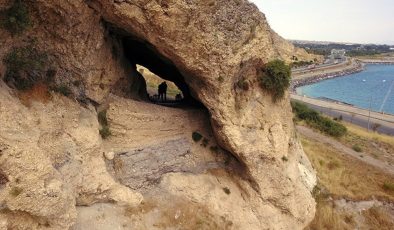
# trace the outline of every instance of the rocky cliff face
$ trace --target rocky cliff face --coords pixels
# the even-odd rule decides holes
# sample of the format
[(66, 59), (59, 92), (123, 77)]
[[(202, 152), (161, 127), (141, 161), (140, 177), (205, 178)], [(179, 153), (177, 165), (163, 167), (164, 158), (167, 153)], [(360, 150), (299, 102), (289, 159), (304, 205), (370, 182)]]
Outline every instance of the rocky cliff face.
[[(48, 55), (46, 73), (53, 73), (53, 84), (69, 87), (75, 101), (54, 94), (26, 104), (22, 93), (11, 89), (2, 82), (0, 88), (0, 171), (3, 178), (0, 193), (1, 210), (0, 221), (1, 226), (21, 228), (83, 228), (88, 222), (85, 217), (93, 214), (91, 210), (76, 207), (97, 203), (116, 202), (107, 210), (138, 206), (142, 200), (157, 198), (152, 212), (133, 210), (131, 215), (139, 219), (124, 219), (114, 222), (131, 221), (138, 229), (169, 228), (168, 219), (159, 225), (152, 224), (156, 210), (162, 214), (174, 209), (169, 200), (179, 200), (179, 206), (198, 210), (208, 210), (209, 215), (200, 217), (219, 229), (301, 229), (313, 218), (315, 209), (311, 191), (315, 183), (314, 173), (296, 137), (288, 96), (274, 104), (270, 95), (259, 87), (259, 71), (267, 61), (276, 58), (287, 60), (294, 56), (304, 60), (310, 58), (306, 52), (295, 48), (271, 30), (264, 16), (254, 5), (242, 0), (221, 0), (201, 1), (179, 0), (88, 0), (39, 0), (26, 2), (32, 22), (30, 27), (21, 34), (13, 35), (1, 28), (0, 58), (4, 59), (14, 48), (31, 45)], [(199, 101), (206, 107), (208, 116), (198, 112), (159, 108), (136, 100), (143, 100), (144, 81), (135, 69), (136, 64), (143, 65), (164, 78), (175, 82), (191, 99)], [(93, 105), (108, 108), (109, 123), (113, 136), (103, 141), (100, 137), (96, 111)], [(196, 144), (191, 139), (191, 132), (202, 129), (210, 139), (211, 151)], [(146, 168), (138, 159), (153, 167), (149, 160), (156, 161), (158, 170), (144, 170), (132, 173), (139, 168)], [(7, 9), (14, 1), (0, 0), (0, 9)], [(149, 154), (161, 150), (175, 160)], [(173, 214), (176, 220), (187, 214), (187, 208)], [(0, 63), (0, 76), (6, 75), (6, 64)], [(216, 156), (218, 148), (223, 155), (232, 155), (229, 160)], [(248, 83), (247, 89), (239, 86), (240, 81)], [(33, 89), (28, 96), (36, 95)], [(104, 159), (103, 152), (110, 156)]]

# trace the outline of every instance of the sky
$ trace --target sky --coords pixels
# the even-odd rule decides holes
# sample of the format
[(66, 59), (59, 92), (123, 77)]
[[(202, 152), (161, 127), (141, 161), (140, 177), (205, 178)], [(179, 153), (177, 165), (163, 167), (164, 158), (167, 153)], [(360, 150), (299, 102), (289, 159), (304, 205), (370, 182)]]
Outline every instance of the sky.
[(289, 39), (344, 42), (355, 43), (368, 43), (387, 44), (394, 45), (394, 0), (249, 0), (257, 5), (261, 11), (265, 14), (272, 28), (284, 38)]

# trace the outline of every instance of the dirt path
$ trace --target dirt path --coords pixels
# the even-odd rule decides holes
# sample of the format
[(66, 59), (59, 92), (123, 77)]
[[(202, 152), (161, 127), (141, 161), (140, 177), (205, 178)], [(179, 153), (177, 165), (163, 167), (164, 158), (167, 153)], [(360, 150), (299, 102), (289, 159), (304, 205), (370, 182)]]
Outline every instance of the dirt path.
[(330, 145), (344, 154), (346, 154), (375, 167), (376, 167), (392, 175), (394, 175), (394, 167), (389, 165), (388, 163), (381, 161), (363, 153), (358, 153), (346, 146), (332, 138), (326, 136), (322, 134), (316, 132), (309, 128), (302, 126), (297, 126), (297, 131), (301, 134), (308, 138), (313, 139), (320, 142), (321, 143)]

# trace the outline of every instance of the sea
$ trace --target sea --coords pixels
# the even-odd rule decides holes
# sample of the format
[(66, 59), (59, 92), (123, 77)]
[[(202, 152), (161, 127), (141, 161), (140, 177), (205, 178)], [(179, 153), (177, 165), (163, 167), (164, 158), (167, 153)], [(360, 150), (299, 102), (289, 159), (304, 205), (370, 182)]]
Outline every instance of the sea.
[(315, 98), (338, 101), (353, 105), (354, 106), (379, 112), (394, 114), (394, 65), (374, 64), (367, 64), (364, 71), (357, 73), (345, 76), (322, 81), (314, 84), (297, 88), (297, 94)]

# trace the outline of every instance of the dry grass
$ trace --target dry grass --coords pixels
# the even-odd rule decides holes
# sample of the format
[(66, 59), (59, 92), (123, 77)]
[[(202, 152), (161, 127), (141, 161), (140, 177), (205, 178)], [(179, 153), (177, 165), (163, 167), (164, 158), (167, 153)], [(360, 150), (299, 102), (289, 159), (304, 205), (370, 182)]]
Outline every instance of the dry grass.
[[(332, 230), (353, 229), (357, 228), (357, 223), (353, 215), (337, 209), (333, 201), (326, 198), (330, 197), (337, 198), (346, 198), (355, 201), (376, 199), (394, 202), (394, 191), (387, 189), (387, 185), (394, 182), (393, 176), (385, 173), (354, 158), (344, 155), (328, 145), (320, 143), (318, 141), (306, 139), (303, 136), (301, 139), (304, 149), (317, 173), (319, 178), (319, 189), (315, 189), (315, 197), (317, 201), (317, 207), (316, 216), (309, 226), (304, 229), (309, 230), (319, 230), (323, 229)], [(362, 225), (366, 229), (392, 229), (393, 223), (392, 217), (381, 210), (383, 208), (372, 208), (363, 212), (362, 215), (365, 219)], [(365, 132), (356, 128), (354, 132), (369, 141), (373, 138), (387, 144), (387, 137)]]
[(370, 155), (375, 158), (389, 163), (394, 165), (394, 137), (373, 132), (369, 132), (365, 129), (354, 125), (349, 123), (342, 123), (348, 128), (348, 133), (343, 137), (339, 139), (341, 143), (351, 148), (354, 146), (358, 146), (363, 152)]
[(394, 181), (394, 177), (351, 157), (343, 155), (331, 147), (327, 145), (319, 143), (319, 142), (302, 138), (302, 142), (304, 149), (317, 173), (320, 180), (320, 184), (329, 190), (330, 194), (335, 197), (344, 197), (355, 201), (360, 200), (368, 200), (374, 197), (379, 198), (382, 200), (394, 201), (394, 192), (383, 188), (384, 183), (390, 183)]
[(362, 212), (362, 214), (365, 219), (365, 224), (372, 228), (369, 229), (389, 230), (393, 229), (394, 223), (394, 221), (391, 216), (387, 214), (387, 211), (382, 208), (378, 207), (374, 207)]
[(389, 145), (394, 148), (394, 137), (374, 132), (369, 132), (365, 129), (360, 127), (353, 124), (347, 123), (348, 122), (343, 122), (343, 124), (347, 127), (349, 132), (360, 137), (364, 138), (381, 142), (385, 143)]
[(353, 216), (344, 214), (337, 211), (331, 202), (326, 201), (318, 202), (317, 209), (315, 219), (311, 223), (305, 230), (349, 230), (354, 229), (355, 225), (354, 221)]
[[(125, 216), (131, 217), (132, 216), (147, 215), (151, 212), (154, 212), (156, 217), (154, 226), (161, 229), (195, 229), (208, 230), (213, 229), (218, 230), (223, 229), (229, 229), (233, 225), (232, 222), (228, 221), (223, 217), (213, 215), (206, 207), (187, 201), (179, 199), (169, 203), (161, 203), (157, 201), (147, 200), (138, 207), (134, 208), (127, 208), (125, 211)], [(161, 215), (156, 215), (158, 211)]]
[(51, 98), (51, 94), (49, 92), (47, 85), (43, 84), (44, 83), (40, 83), (35, 85), (30, 89), (25, 91), (21, 91), (17, 94), (22, 104), (28, 107), (30, 107), (32, 102), (34, 101), (38, 101), (43, 103), (47, 103)]

